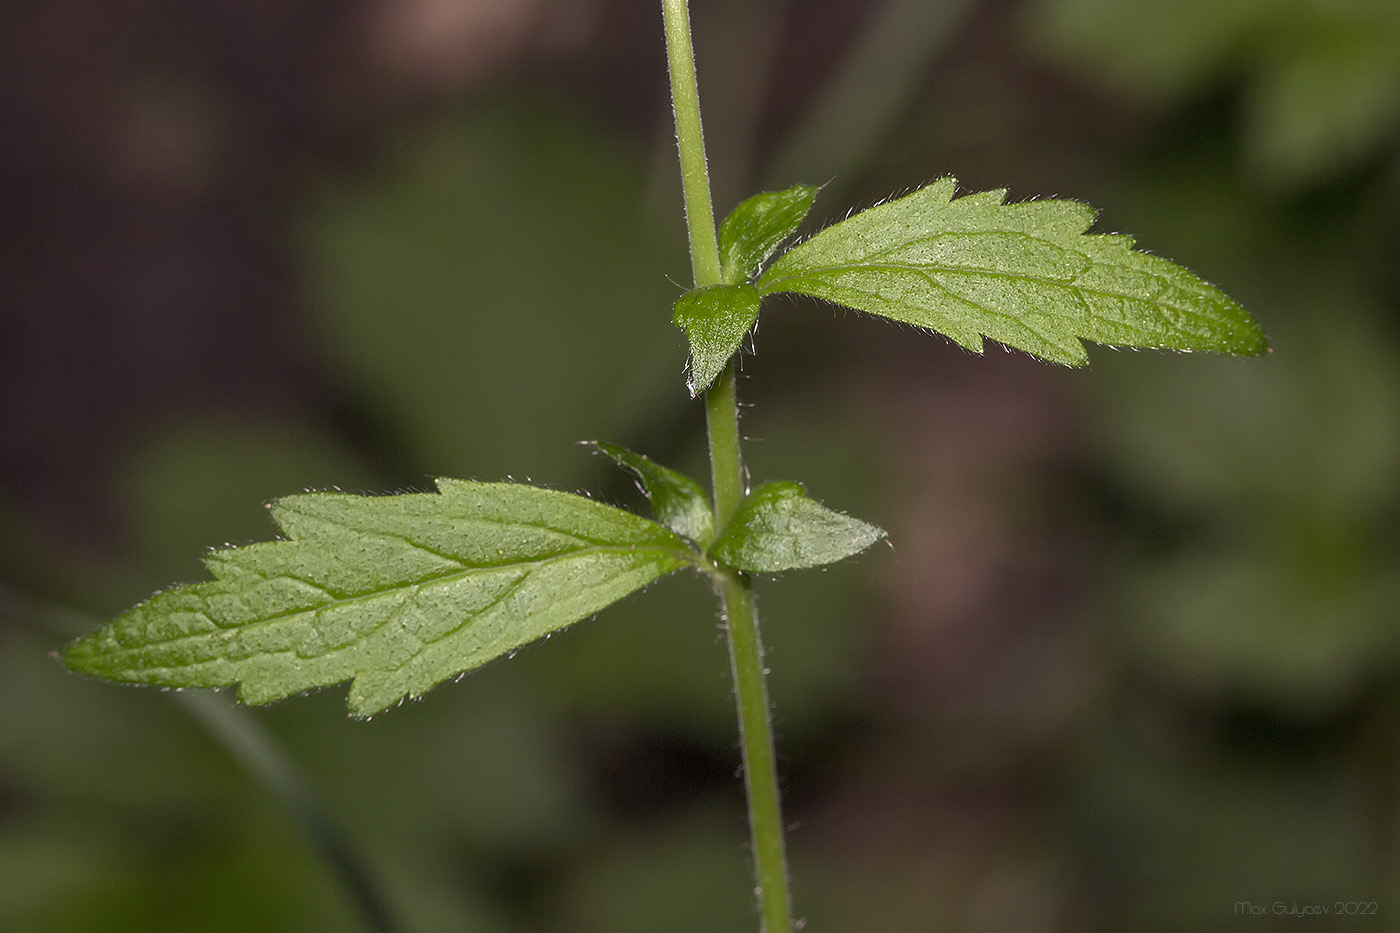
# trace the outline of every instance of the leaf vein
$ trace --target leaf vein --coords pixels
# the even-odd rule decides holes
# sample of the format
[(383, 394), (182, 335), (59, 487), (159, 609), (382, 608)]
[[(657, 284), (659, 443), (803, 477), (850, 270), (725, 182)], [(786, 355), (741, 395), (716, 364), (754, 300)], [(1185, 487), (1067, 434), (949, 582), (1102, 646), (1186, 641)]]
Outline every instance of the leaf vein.
[[(449, 582), (475, 574), (507, 569), (525, 567), (526, 573), (512, 587), (518, 586), (530, 573), (548, 564), (596, 553), (636, 553), (653, 552), (657, 558), (673, 558), (679, 556), (689, 561), (692, 557), (682, 549), (659, 546), (612, 545), (576, 550), (531, 561), (525, 561), (509, 564), (474, 567), (427, 576), (346, 597), (335, 598), (332, 602), (316, 606), (302, 606), (231, 625), (215, 626), (213, 630), (189, 632), (143, 643), (139, 648), (125, 649), (131, 654), (152, 648), (170, 646), (185, 641), (269, 626), (308, 612), (320, 614), (386, 594), (411, 588), (416, 592), (427, 586)], [(208, 618), (204, 610), (193, 610), (198, 617)], [(376, 631), (382, 627), (382, 623), (371, 630)]]
[[(806, 279), (823, 280), (884, 300), (878, 293), (833, 281), (835, 277), (845, 273), (881, 270), (911, 273), (922, 278), (935, 288), (955, 297), (960, 297), (932, 277), (937, 274), (971, 277), (978, 276), (1028, 283), (1043, 287), (1068, 289), (1081, 297), (1085, 295), (1144, 303), (1158, 307), (1164, 307), (1198, 321), (1212, 321), (1210, 314), (1178, 302), (1170, 302), (1159, 297), (1171, 286), (1163, 277), (1122, 266), (1094, 262), (1089, 268), (1121, 269), (1153, 280), (1155, 289), (1150, 297), (1142, 297), (1121, 291), (1113, 291), (1073, 284), (1087, 269), (1066, 280), (979, 268), (887, 263), (881, 264), (858, 263), (824, 266), (777, 280), (774, 287), (768, 288), (767, 293), (791, 290), (775, 286), (782, 283)], [(981, 303), (967, 301), (990, 315), (1020, 321), (1013, 313), (997, 311)], [(1090, 310), (1090, 317), (1097, 321), (1112, 320)]]

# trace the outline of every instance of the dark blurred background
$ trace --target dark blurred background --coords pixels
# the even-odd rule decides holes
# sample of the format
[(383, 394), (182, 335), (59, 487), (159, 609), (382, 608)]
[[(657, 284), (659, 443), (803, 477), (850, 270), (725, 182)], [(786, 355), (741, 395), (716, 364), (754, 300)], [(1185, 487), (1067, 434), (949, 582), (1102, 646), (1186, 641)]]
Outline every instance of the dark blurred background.
[[(606, 933), (754, 930), (725, 647), (704, 584), (679, 577), (369, 724), (345, 720), (342, 687), (254, 711), (69, 677), (48, 652), (173, 581), (199, 580), (204, 549), (269, 537), (264, 501), (299, 489), (422, 490), (434, 475), (526, 478), (640, 508), (634, 488), (575, 441), (606, 438), (705, 476), (700, 411), (683, 390), (684, 344), (669, 307), (689, 280), (657, 4), (630, 0), (201, 0), (15, 0), (0, 18), (0, 930), (349, 930), (363, 926), (355, 898), (267, 780), (239, 733), (271, 741), (302, 775), (402, 929)], [(893, 544), (836, 567), (761, 584), (799, 914), (813, 931), (1092, 931), (1266, 928), (1287, 907), (1361, 905), (1352, 927), (1400, 929), (1400, 5), (1391, 0), (886, 0), (711, 0), (692, 11), (718, 211), (760, 188), (824, 182), (813, 225), (949, 173), (969, 189), (1085, 199), (1101, 209), (1100, 225), (1191, 267), (1245, 303), (1272, 336), (1270, 357), (1239, 360), (1093, 349), (1087, 371), (1055, 369), (991, 345), (979, 359), (942, 340), (796, 299), (767, 308), (741, 384), (753, 479), (800, 479), (818, 499), (888, 528)]]

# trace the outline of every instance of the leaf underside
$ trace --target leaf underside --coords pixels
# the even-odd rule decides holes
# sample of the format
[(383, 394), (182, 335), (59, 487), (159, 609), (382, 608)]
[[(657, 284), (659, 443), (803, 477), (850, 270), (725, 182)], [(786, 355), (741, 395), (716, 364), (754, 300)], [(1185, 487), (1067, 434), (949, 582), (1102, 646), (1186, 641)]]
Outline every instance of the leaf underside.
[(801, 485), (788, 481), (764, 483), (748, 495), (711, 549), (710, 554), (727, 566), (743, 571), (771, 573), (830, 564), (859, 553), (886, 535), (882, 529), (829, 509), (807, 496)]
[(61, 658), (74, 671), (112, 680), (177, 687), (215, 687), (239, 684), (239, 700), (257, 705), (353, 678), (347, 703), (352, 715), (368, 716), (594, 613), (660, 577), (692, 562), (693, 554), (679, 537), (651, 521), (579, 496), (523, 485), (438, 479), (438, 492), (373, 497), (321, 492), (287, 497), (272, 504), (273, 517), (289, 539), (212, 552), (204, 561), (216, 579), (161, 592), (94, 633), (65, 647)]
[(984, 336), (1049, 361), (1082, 366), (1088, 358), (1081, 339), (1112, 346), (1212, 351), (1244, 355), (1264, 353), (1268, 345), (1257, 323), (1236, 302), (1180, 266), (1134, 249), (1130, 236), (1085, 234), (1095, 218), (1095, 209), (1076, 201), (1048, 200), (1006, 204), (1004, 189), (954, 198), (956, 182), (947, 177), (902, 198), (875, 207), (829, 227), (780, 256), (755, 283), (761, 295), (783, 292), (802, 293), (944, 334), (962, 346), (981, 353)]
[(720, 285), (698, 288), (687, 293), (675, 302), (673, 322), (686, 333), (690, 351), (690, 372), (688, 385), (692, 398), (709, 387), (738, 350), (759, 315), (761, 297), (752, 284)]

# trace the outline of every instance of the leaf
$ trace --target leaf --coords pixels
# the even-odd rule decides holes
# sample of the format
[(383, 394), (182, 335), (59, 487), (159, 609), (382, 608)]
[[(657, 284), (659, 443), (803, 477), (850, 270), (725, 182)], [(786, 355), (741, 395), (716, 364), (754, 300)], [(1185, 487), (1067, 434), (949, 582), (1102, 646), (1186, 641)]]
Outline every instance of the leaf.
[(286, 497), (271, 504), (272, 514), (289, 539), (212, 552), (204, 562), (217, 579), (160, 593), (94, 633), (65, 647), (61, 658), (72, 670), (112, 680), (178, 687), (217, 687), (238, 683), (240, 700), (255, 705), (353, 678), (347, 703), (353, 715), (370, 715), (591, 614), (693, 560), (692, 552), (672, 532), (638, 516), (574, 495), (522, 485), (438, 479), (438, 492), (378, 497), (317, 493)]
[(715, 380), (739, 348), (759, 313), (760, 295), (752, 284), (708, 286), (692, 290), (676, 301), (673, 322), (685, 331), (690, 347), (690, 376), (688, 385), (692, 398), (707, 389)]
[(1128, 236), (1084, 234), (1095, 219), (1095, 209), (1079, 202), (1052, 200), (1005, 204), (1003, 189), (953, 199), (956, 182), (947, 177), (912, 194), (865, 211), (828, 228), (779, 257), (756, 283), (761, 295), (795, 291), (942, 333), (966, 348), (981, 353), (984, 336), (1050, 361), (1081, 366), (1088, 358), (1081, 339), (1114, 346), (1214, 351), (1245, 355), (1262, 354), (1268, 345), (1257, 323), (1229, 297), (1177, 265), (1134, 249)]
[(778, 192), (764, 192), (748, 198), (731, 211), (719, 228), (718, 235), (723, 281), (727, 284), (738, 285), (746, 282), (783, 242), (794, 234), (812, 207), (818, 189), (811, 186), (795, 186)]
[(826, 508), (808, 496), (798, 483), (783, 481), (764, 484), (747, 496), (709, 553), (722, 563), (737, 570), (769, 573), (829, 564), (853, 555), (867, 548), (886, 535), (882, 529)]
[(696, 543), (702, 549), (708, 547), (714, 538), (713, 514), (708, 500), (701, 486), (691, 477), (660, 465), (645, 456), (619, 446), (599, 441), (592, 441), (594, 446), (636, 477), (658, 520), (672, 530)]

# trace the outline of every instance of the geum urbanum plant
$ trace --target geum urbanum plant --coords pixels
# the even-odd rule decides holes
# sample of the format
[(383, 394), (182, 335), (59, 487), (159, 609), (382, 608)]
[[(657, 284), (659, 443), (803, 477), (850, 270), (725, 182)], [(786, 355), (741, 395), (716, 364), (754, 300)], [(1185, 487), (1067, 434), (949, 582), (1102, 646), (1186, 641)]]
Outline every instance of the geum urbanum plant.
[(830, 564), (861, 551), (885, 536), (881, 529), (823, 506), (792, 481), (744, 488), (735, 397), (735, 357), (770, 294), (804, 294), (942, 335), (979, 354), (987, 338), (1051, 362), (1074, 366), (1088, 362), (1083, 340), (1111, 346), (1260, 354), (1267, 346), (1259, 326), (1232, 299), (1183, 268), (1135, 249), (1128, 236), (1088, 234), (1096, 212), (1085, 204), (1055, 199), (1006, 204), (1004, 190), (956, 197), (956, 182), (948, 177), (843, 220), (786, 250), (818, 194), (812, 186), (759, 194), (737, 205), (715, 232), (685, 0), (662, 0), (695, 287), (675, 302), (673, 319), (689, 342), (689, 389), (707, 405), (712, 497), (695, 480), (616, 445), (594, 445), (637, 479), (653, 511), (650, 519), (577, 495), (520, 484), (437, 479), (435, 492), (382, 496), (312, 493), (284, 497), (269, 507), (285, 539), (210, 552), (204, 562), (215, 579), (163, 591), (60, 652), (71, 670), (109, 680), (180, 688), (237, 686), (241, 702), (257, 705), (348, 680), (350, 714), (366, 718), (594, 613), (665, 575), (687, 569), (708, 578), (720, 598), (731, 652), (761, 912), (769, 932), (791, 929), (787, 871), (761, 645), (751, 589), (754, 576)]

